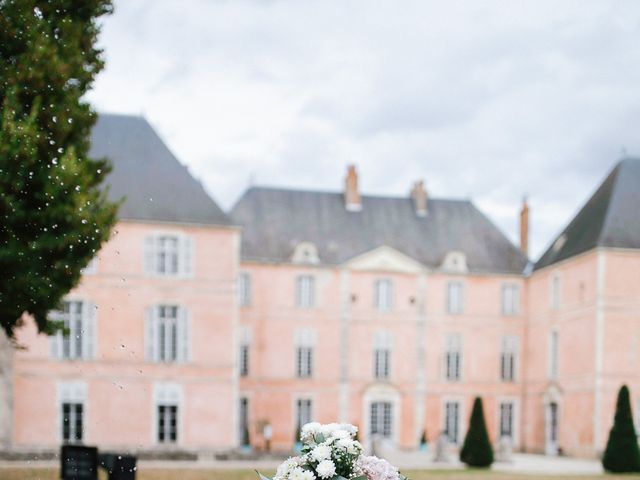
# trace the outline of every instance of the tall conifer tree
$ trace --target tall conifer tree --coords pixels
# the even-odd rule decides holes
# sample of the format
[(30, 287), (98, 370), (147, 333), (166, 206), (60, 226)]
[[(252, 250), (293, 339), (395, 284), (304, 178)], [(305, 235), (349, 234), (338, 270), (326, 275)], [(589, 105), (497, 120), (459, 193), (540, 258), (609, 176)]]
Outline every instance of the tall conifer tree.
[(468, 430), (460, 454), (460, 460), (467, 465), (472, 467), (487, 468), (493, 463), (494, 458), (493, 451), (489, 438), (484, 417), (482, 401), (480, 397), (476, 397), (474, 402)]
[(623, 385), (618, 394), (613, 427), (611, 428), (609, 437), (602, 462), (605, 470), (614, 473), (621, 473), (640, 472), (640, 454), (638, 446), (638, 440), (634, 425), (628, 386)]
[(109, 235), (116, 218), (117, 205), (109, 202), (100, 184), (110, 169), (106, 159), (88, 159), (90, 131), (95, 121), (95, 114), (83, 97), (90, 88), (96, 75), (103, 67), (101, 52), (96, 46), (100, 17), (113, 11), (110, 0), (0, 0), (0, 325), (10, 336), (24, 311), (34, 315), (40, 331), (50, 330), (47, 313), (58, 306), (66, 293), (78, 283), (81, 270), (92, 258)]

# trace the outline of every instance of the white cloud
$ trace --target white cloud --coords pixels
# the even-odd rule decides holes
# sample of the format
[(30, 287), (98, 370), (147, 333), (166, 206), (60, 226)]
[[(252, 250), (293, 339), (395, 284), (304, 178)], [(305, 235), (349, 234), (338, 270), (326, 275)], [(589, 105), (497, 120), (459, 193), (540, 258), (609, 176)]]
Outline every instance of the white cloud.
[(509, 2), (447, 2), (293, 1), (119, 0), (113, 17), (106, 19), (102, 38), (108, 64), (90, 97), (100, 111), (143, 113), (219, 202), (227, 208), (245, 188), (251, 176), (259, 183), (305, 188), (339, 189), (346, 163), (358, 163), (364, 190), (371, 193), (406, 194), (413, 179), (424, 177), (433, 196), (470, 197), (515, 240), (518, 208), (523, 194), (529, 194), (532, 208), (533, 251), (537, 256), (611, 168), (623, 149), (640, 155), (640, 138), (636, 133), (640, 112), (640, 4), (634, 1), (602, 2), (597, 0)]

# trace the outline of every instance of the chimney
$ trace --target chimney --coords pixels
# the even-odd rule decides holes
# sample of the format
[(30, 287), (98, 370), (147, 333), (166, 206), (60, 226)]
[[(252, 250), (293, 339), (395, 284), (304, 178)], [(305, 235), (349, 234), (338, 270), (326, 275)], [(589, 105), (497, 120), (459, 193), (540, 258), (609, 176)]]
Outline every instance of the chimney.
[(348, 211), (359, 211), (362, 209), (362, 205), (360, 195), (358, 188), (358, 176), (355, 165), (349, 165), (345, 182), (344, 198), (345, 202), (345, 206)]
[(428, 210), (427, 206), (428, 198), (427, 193), (424, 187), (424, 180), (420, 180), (415, 182), (412, 188), (410, 195), (413, 201), (416, 215), (420, 217), (426, 217)]
[(529, 208), (527, 200), (527, 196), (523, 198), (522, 207), (520, 213), (520, 248), (523, 253), (528, 256), (529, 236)]

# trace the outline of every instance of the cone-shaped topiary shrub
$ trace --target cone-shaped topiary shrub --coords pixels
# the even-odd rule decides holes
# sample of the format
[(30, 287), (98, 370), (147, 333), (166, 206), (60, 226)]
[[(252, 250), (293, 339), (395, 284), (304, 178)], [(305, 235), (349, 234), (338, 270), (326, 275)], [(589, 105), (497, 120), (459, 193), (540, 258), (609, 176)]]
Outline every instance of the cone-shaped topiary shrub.
[(629, 390), (627, 386), (623, 385), (618, 394), (614, 423), (610, 431), (609, 437), (602, 461), (604, 469), (609, 472), (619, 473), (636, 472), (640, 472), (640, 454), (631, 408)]
[(460, 460), (467, 465), (471, 467), (487, 468), (490, 467), (494, 459), (493, 450), (488, 435), (483, 410), (482, 401), (480, 397), (476, 397), (474, 403), (469, 426), (460, 454)]

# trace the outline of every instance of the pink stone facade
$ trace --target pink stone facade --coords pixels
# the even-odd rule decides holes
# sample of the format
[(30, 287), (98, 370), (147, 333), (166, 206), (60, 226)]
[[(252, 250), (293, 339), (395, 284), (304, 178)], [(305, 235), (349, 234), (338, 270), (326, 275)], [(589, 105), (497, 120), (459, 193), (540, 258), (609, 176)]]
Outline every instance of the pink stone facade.
[[(245, 448), (264, 449), (264, 426), (272, 426), (271, 449), (290, 452), (298, 428), (307, 421), (354, 423), (360, 430), (360, 440), (369, 448), (374, 438), (401, 449), (415, 450), (425, 432), (431, 445), (444, 434), (454, 448), (462, 443), (474, 398), (481, 395), (491, 440), (517, 450), (593, 457), (603, 450), (612, 420), (617, 389), (625, 382), (632, 389), (634, 408), (640, 406), (640, 249), (594, 247), (538, 268), (524, 267), (527, 259), (469, 203), (428, 198), (420, 182), (413, 188), (412, 200), (360, 196), (355, 169), (348, 170), (346, 204), (339, 195), (294, 193), (302, 201), (349, 212), (345, 218), (361, 221), (374, 206), (404, 215), (412, 229), (420, 228), (447, 212), (459, 227), (472, 218), (487, 237), (468, 238), (469, 253), (444, 244), (436, 266), (383, 243), (338, 261), (326, 262), (307, 238), (286, 238), (287, 259), (256, 258), (257, 247), (277, 245), (271, 233), (288, 224), (271, 219), (259, 242), (248, 242), (253, 258), (242, 249), (248, 230), (219, 210), (220, 226), (207, 217), (207, 203), (193, 206), (208, 223), (149, 220), (149, 215), (176, 217), (170, 201), (162, 211), (129, 204), (125, 213), (147, 220), (122, 219), (57, 316), (68, 329), (68, 337), (39, 335), (28, 316), (16, 339), (25, 348), (13, 354), (11, 429), (3, 444), (12, 451), (53, 451), (66, 442), (139, 452), (208, 454)], [(509, 256), (522, 260), (516, 268), (468, 268), (486, 247), (485, 261), (498, 247), (486, 244), (490, 236), (508, 254), (494, 256), (494, 266)], [(297, 204), (286, 199), (284, 219)], [(131, 128), (151, 129), (134, 118)], [(525, 250), (528, 225), (520, 226)], [(176, 159), (161, 151), (169, 168)], [(330, 242), (323, 254), (338, 255)], [(412, 233), (396, 230), (397, 239)], [(528, 206), (521, 216), (528, 223)]]

